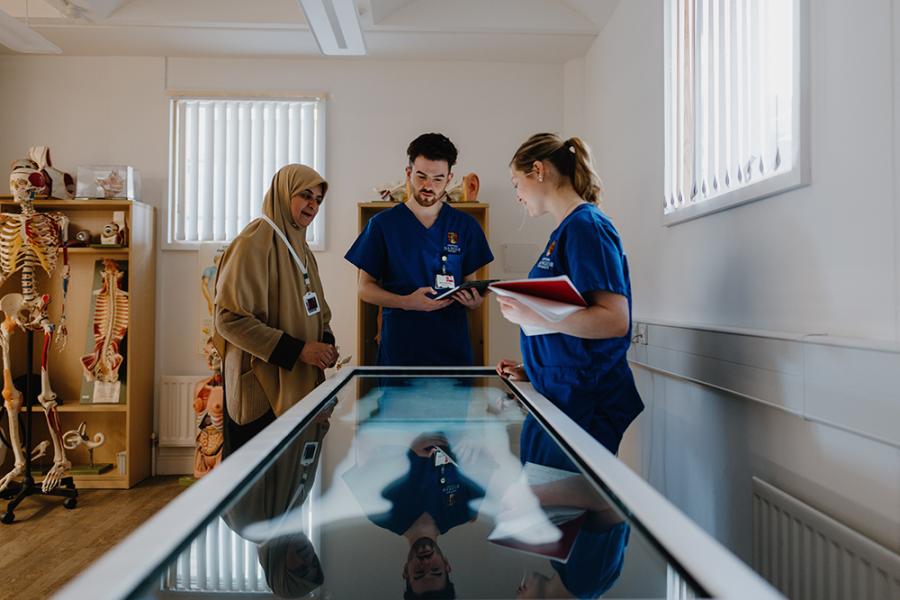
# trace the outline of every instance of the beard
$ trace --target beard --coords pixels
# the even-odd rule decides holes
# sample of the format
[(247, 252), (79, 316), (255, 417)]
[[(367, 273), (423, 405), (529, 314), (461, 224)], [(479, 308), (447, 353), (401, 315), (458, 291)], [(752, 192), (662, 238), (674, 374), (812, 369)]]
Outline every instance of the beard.
[(423, 197), (420, 192), (413, 191), (412, 195), (416, 203), (425, 208), (430, 207), (434, 205), (443, 198), (444, 194), (442, 192), (440, 195), (432, 193), (430, 197)]

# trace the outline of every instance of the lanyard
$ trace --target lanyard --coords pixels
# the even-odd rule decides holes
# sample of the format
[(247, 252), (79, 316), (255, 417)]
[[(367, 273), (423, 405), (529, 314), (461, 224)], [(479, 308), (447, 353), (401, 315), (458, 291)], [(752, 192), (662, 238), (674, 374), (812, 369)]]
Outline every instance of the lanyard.
[(290, 243), (283, 232), (279, 228), (267, 215), (261, 215), (261, 219), (265, 221), (273, 228), (287, 248), (301, 272), (303, 276), (304, 282), (308, 287), (310, 284), (310, 280), (306, 266), (301, 260), (295, 250)]

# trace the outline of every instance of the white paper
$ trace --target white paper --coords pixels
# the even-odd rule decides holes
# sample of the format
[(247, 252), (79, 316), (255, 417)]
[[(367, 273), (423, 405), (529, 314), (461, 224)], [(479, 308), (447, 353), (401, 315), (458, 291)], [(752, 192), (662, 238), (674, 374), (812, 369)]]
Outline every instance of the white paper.
[(526, 462), (517, 482), (511, 488), (520, 491), (511, 495), (514, 504), (495, 517), (496, 525), (488, 536), (489, 540), (513, 538), (528, 544), (552, 543), (561, 538), (561, 531), (555, 526), (577, 518), (586, 511), (582, 508), (562, 506), (539, 506), (530, 488), (571, 477), (580, 477), (580, 474), (530, 462)]
[(92, 402), (96, 404), (115, 404), (119, 403), (121, 382), (105, 382), (95, 381), (94, 385)]
[[(491, 286), (491, 290), (498, 295), (515, 299), (533, 310), (548, 321), (555, 323), (563, 320), (576, 311), (585, 309), (585, 307), (550, 300)], [(523, 325), (522, 330), (526, 336), (542, 335), (556, 332), (547, 328)]]

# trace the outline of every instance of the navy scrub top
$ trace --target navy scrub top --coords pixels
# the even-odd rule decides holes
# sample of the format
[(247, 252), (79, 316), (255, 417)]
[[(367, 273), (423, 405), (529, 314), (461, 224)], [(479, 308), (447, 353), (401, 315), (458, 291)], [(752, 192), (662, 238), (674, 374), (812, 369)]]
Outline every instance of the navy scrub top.
[(435, 466), (433, 457), (421, 457), (410, 451), (406, 454), (409, 461), (409, 472), (402, 478), (389, 484), (382, 492), (382, 496), (393, 504), (389, 512), (368, 516), (370, 521), (401, 536), (424, 513), (430, 514), (442, 535), (452, 528), (475, 519), (477, 515), (470, 502), (484, 497), (486, 491), (473, 481), (464, 476), (453, 463)]
[[(447, 204), (443, 205), (436, 220), (430, 228), (425, 228), (408, 207), (402, 203), (374, 216), (346, 254), (347, 260), (380, 282), (382, 288), (394, 294), (407, 295), (422, 287), (434, 287), (436, 274), (441, 273), (442, 256), (446, 256), (447, 273), (453, 275), (458, 286), (465, 277), (494, 260), (483, 231), (473, 217)], [(381, 337), (376, 363), (381, 366), (472, 366), (473, 358), (468, 326), (467, 308), (454, 301), (449, 307), (433, 312), (405, 311), (401, 309), (383, 308)]]
[[(625, 429), (643, 409), (626, 356), (630, 342), (631, 324), (625, 336), (607, 339), (585, 339), (560, 333), (532, 336), (521, 335), (521, 348), (525, 369), (536, 390), (549, 399), (615, 454)], [(567, 275), (583, 297), (594, 291), (606, 291), (626, 296), (631, 311), (631, 292), (627, 262), (618, 233), (608, 218), (593, 204), (585, 203), (576, 207), (551, 234), (546, 248), (529, 274), (529, 279)]]

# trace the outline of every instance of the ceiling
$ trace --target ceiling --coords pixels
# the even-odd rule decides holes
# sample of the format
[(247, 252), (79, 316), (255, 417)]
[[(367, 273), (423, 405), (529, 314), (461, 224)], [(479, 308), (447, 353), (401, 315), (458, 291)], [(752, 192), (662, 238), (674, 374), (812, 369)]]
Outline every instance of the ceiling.
[[(297, 0), (67, 0), (87, 8), (82, 19), (65, 16), (65, 0), (0, 0), (0, 9), (23, 21), (62, 49), (64, 55), (185, 56), (320, 57), (320, 53)], [(584, 55), (621, 0), (356, 0), (369, 59), (488, 60), (560, 63)], [(0, 53), (13, 54), (1, 45)]]

